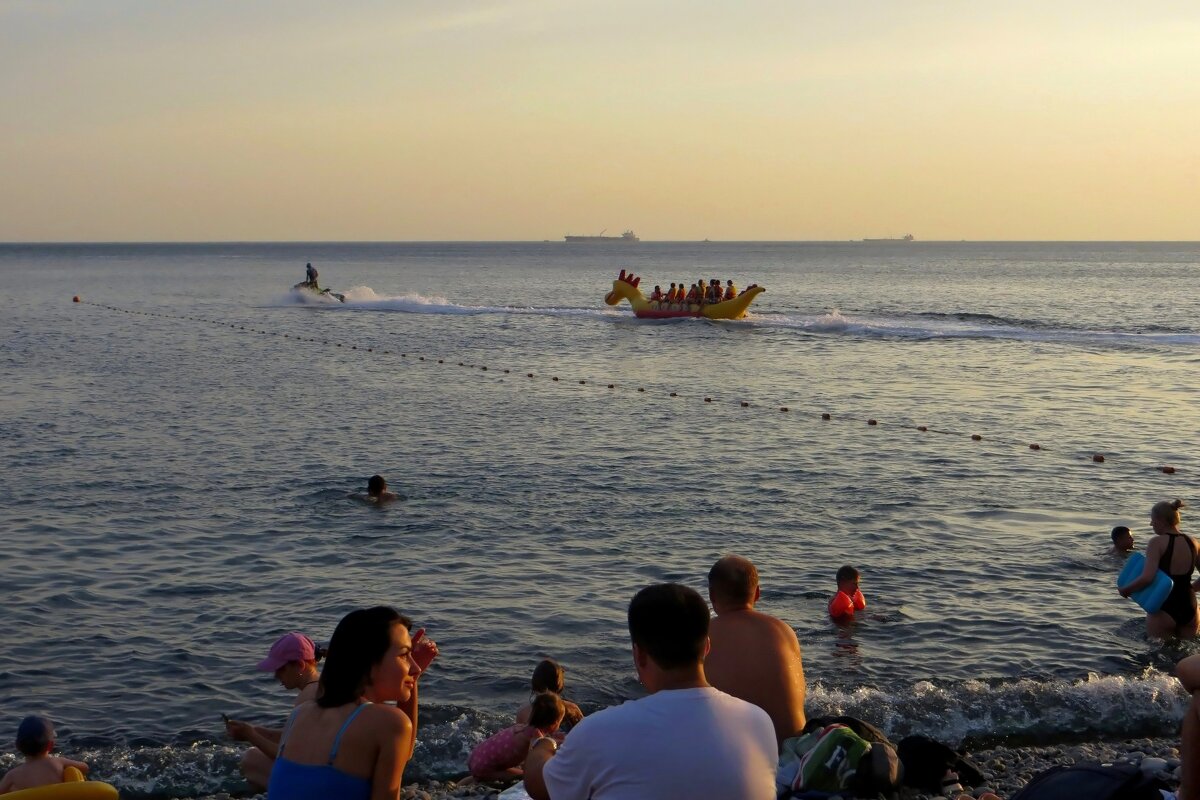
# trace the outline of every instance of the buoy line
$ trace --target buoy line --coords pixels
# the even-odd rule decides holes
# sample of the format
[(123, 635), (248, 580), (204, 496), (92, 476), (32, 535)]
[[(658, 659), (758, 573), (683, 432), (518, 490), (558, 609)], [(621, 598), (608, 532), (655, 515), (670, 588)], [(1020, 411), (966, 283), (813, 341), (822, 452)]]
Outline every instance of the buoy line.
[[(193, 316), (133, 310), (84, 300), (78, 295), (73, 295), (73, 303), (130, 315), (210, 324), (219, 327), (346, 349), (399, 357), (416, 363), (445, 364), (483, 372), (493, 372), (533, 380), (547, 380), (552, 383), (571, 384), (634, 394), (661, 395), (647, 390), (646, 386), (590, 379), (563, 379), (556, 375), (480, 365), (370, 346), (332, 342), (327, 338), (306, 337), (269, 331), (254, 326)], [(870, 417), (865, 420), (867, 426), (940, 435), (1009, 446), (1040, 453), (1050, 452), (1072, 461), (1086, 460), (1098, 464), (1108, 463), (1110, 457), (1102, 452), (1094, 452), (1089, 456), (1071, 456), (1064, 451), (1048, 448), (1039, 443), (998, 436), (978, 434), (909, 423), (889, 422)], [(804, 419), (813, 418), (793, 411), (790, 406), (743, 400), (737, 401), (740, 408)], [(860, 423), (864, 421), (848, 415), (836, 415), (830, 412), (821, 412), (818, 418), (821, 422)], [(703, 404), (715, 404), (712, 395), (687, 395), (669, 390), (667, 397), (687, 400), (702, 399)], [(1177, 469), (1173, 465), (1162, 464), (1152, 467), (1153, 471), (1166, 475), (1176, 475)], [(1130, 469), (1133, 465), (1118, 458), (1116, 463)]]

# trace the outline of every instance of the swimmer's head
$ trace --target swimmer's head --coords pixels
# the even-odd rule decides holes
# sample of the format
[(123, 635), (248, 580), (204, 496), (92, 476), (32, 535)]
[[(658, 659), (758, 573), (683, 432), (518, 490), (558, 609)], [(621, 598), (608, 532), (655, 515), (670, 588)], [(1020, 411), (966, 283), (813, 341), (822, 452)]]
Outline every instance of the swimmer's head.
[(858, 570), (852, 566), (848, 565), (844, 565), (836, 572), (836, 579), (839, 590), (847, 587), (852, 590), (858, 588), (860, 580), (860, 575)]
[(529, 726), (548, 732), (552, 732), (558, 728), (565, 714), (565, 707), (559, 696), (552, 692), (545, 692), (537, 695), (531, 703), (531, 712), (529, 720)]
[(1176, 499), (1172, 501), (1161, 501), (1155, 504), (1151, 510), (1151, 519), (1152, 525), (1156, 524), (1171, 528), (1177, 528), (1180, 523), (1180, 509), (1186, 506), (1181, 499)]
[(1111, 534), (1112, 541), (1114, 548), (1120, 551), (1130, 551), (1134, 549), (1134, 540), (1130, 529), (1126, 526), (1117, 526), (1112, 529)]
[(379, 497), (387, 488), (387, 484), (384, 478), (377, 474), (370, 477), (368, 483), (368, 494), (373, 497)]
[(564, 691), (565, 681), (563, 669), (557, 662), (551, 659), (546, 659), (538, 663), (533, 672), (531, 682), (531, 688), (534, 693), (552, 692), (560, 695)]
[(19, 725), (16, 740), (17, 749), (24, 755), (28, 757), (36, 757), (46, 754), (53, 748), (55, 733), (52, 722), (44, 716), (26, 716)]

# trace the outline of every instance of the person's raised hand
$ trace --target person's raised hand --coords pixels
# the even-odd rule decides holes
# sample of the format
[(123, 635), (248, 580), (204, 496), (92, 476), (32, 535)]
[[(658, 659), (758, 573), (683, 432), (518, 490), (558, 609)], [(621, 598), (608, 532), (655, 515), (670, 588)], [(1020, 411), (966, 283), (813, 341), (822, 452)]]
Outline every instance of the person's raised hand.
[(439, 654), (438, 645), (430, 639), (425, 638), (425, 630), (422, 628), (417, 631), (412, 638), (412, 658), (423, 673)]

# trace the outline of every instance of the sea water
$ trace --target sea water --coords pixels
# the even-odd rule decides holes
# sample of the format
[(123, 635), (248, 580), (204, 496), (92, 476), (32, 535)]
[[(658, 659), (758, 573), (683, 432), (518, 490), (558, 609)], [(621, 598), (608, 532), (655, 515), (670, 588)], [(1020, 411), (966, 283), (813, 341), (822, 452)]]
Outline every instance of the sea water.
[[(1185, 703), (1168, 670), (1196, 645), (1148, 642), (1140, 611), (1114, 591), (1120, 560), (1106, 554), (1111, 526), (1127, 523), (1144, 547), (1151, 504), (1176, 495), (1199, 505), (1196, 395), (1200, 362), (1200, 244), (647, 243), (619, 246), (548, 243), (439, 244), (0, 245), (0, 560), (3, 582), (0, 735), (33, 711), (55, 719), (64, 751), (89, 760), (128, 797), (193, 797), (236, 788), (239, 746), (224, 740), (220, 713), (281, 725), (292, 697), (253, 667), (280, 633), (298, 629), (325, 643), (347, 610), (380, 603), (397, 606), (440, 643), (442, 656), (422, 681), (419, 745), (407, 778), (461, 774), (469, 749), (516, 713), (536, 660), (549, 655), (565, 665), (569, 696), (590, 711), (637, 695), (624, 612), (635, 590), (655, 581), (681, 581), (704, 592), (707, 569), (722, 553), (741, 553), (759, 566), (763, 609), (795, 627), (804, 651), (809, 714), (850, 712), (899, 735), (920, 731), (954, 743), (1009, 737), (1047, 741), (1173, 733)], [(602, 301), (621, 268), (642, 276), (642, 288), (714, 278), (767, 287), (742, 322), (643, 321)], [(838, 566), (858, 566), (869, 607), (851, 626), (833, 625), (824, 612)], [(310, 260), (345, 303), (290, 293)], [(350, 498), (377, 471), (402, 500), (377, 509)]]

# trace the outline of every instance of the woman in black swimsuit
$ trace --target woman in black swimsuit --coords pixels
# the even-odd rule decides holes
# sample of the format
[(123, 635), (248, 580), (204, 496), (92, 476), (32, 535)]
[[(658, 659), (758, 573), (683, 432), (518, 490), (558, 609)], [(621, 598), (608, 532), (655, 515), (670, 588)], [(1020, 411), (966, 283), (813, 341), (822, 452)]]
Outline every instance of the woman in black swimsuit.
[(1174, 582), (1170, 593), (1160, 609), (1147, 615), (1147, 633), (1153, 637), (1164, 638), (1175, 635), (1184, 638), (1194, 638), (1200, 625), (1195, 593), (1200, 586), (1200, 581), (1193, 582), (1191, 577), (1200, 559), (1196, 543), (1189, 537), (1179, 531), (1180, 517), (1179, 509), (1183, 507), (1183, 500), (1161, 501), (1153, 506), (1151, 512), (1151, 525), (1156, 535), (1147, 543), (1145, 569), (1139, 577), (1118, 589), (1121, 596), (1125, 597), (1151, 583), (1157, 570), (1165, 572)]

